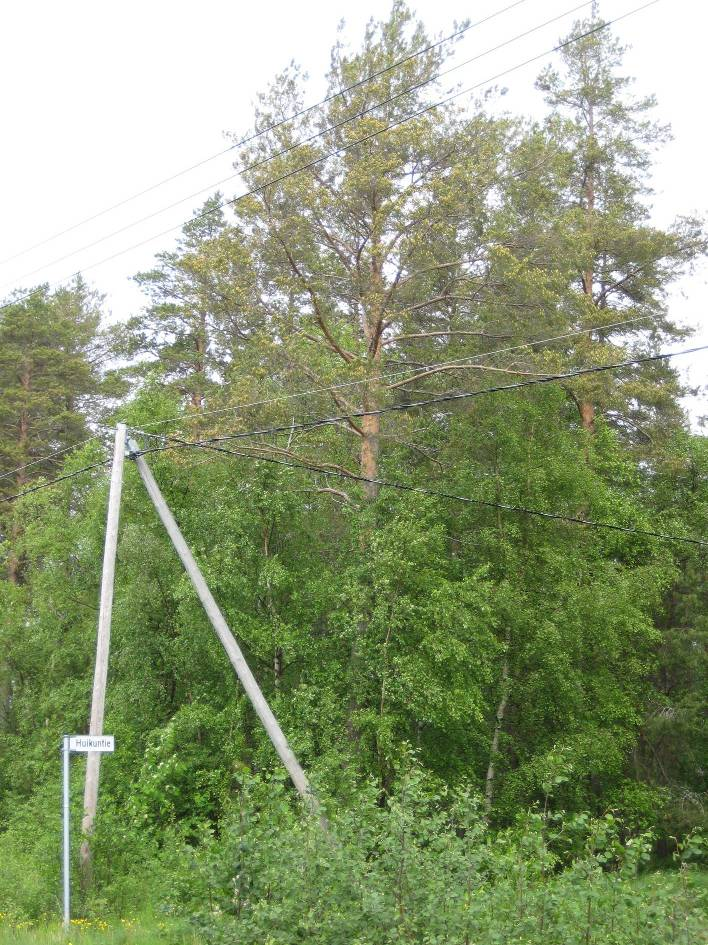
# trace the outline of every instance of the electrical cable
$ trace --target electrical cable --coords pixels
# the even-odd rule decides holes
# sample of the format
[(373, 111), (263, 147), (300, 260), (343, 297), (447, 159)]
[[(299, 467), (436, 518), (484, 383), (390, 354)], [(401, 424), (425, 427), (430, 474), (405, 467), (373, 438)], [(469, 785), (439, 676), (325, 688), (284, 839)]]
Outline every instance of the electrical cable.
[(345, 118), (314, 134), (239, 169), (232, 174), (149, 214), (129, 223), (50, 262), (42, 265), (0, 286), (0, 292), (45, 270), (107, 241), (180, 205), (215, 189), (232, 180), (297, 150), (352, 122), (359, 120), (372, 112), (430, 84), (545, 27), (591, 4), (592, 0), (585, 0), (582, 3), (479, 54), (438, 73), (430, 78), (410, 86), (392, 96), (368, 106), (355, 114)]
[[(595, 331), (604, 331), (653, 318), (653, 315), (644, 315), (614, 323), (594, 326), (542, 339), (531, 340), (518, 345), (510, 346), (446, 361), (417, 366), (404, 370), (380, 375), (379, 380), (386, 380), (425, 370), (454, 365), (465, 366), (468, 362), (498, 354), (508, 353), (535, 346), (540, 346)], [(259, 401), (199, 412), (192, 415), (186, 414), (144, 424), (143, 429), (174, 422), (195, 419), (227, 413), (299, 398), (362, 385), (368, 383), (368, 378), (312, 389)]]
[(59, 483), (73, 478), (85, 472), (98, 468), (103, 468), (109, 464), (112, 460), (107, 460), (89, 465), (73, 472), (37, 485), (10, 496), (4, 497), (0, 496), (0, 501), (10, 502), (30, 494), (52, 486)]
[(38, 459), (8, 471), (4, 473), (0, 474), (0, 480), (8, 478), (17, 473), (36, 465), (42, 464), (62, 454), (75, 450), (89, 442), (98, 438), (101, 434), (97, 434), (71, 446), (65, 447)]
[[(426, 371), (445, 366), (459, 364), (465, 366), (464, 362), (503, 353), (507, 353), (530, 347), (538, 346), (596, 331), (606, 331), (629, 324), (653, 318), (651, 314), (614, 323), (599, 325), (542, 339), (536, 339), (520, 344), (449, 361), (421, 365), (402, 371), (381, 375), (381, 379), (388, 379), (405, 375), (413, 372)], [(317, 388), (263, 400), (210, 411), (202, 411), (192, 417), (183, 414), (179, 416), (146, 424), (144, 428), (182, 420), (199, 419), (205, 416), (210, 416), (279, 402), (360, 385), (367, 383), (367, 379), (357, 380), (327, 387)], [(74, 450), (100, 437), (99, 433), (71, 446), (63, 448), (31, 462), (15, 468), (0, 475), (0, 481), (30, 467), (44, 463), (55, 457)], [(113, 429), (106, 427), (109, 432)]]
[[(569, 372), (503, 385), (496, 385), (491, 387), (400, 404), (393, 404), (371, 410), (356, 411), (335, 416), (219, 436), (206, 438), (201, 443), (215, 443), (264, 435), (290, 434), (298, 430), (308, 430), (370, 416), (379, 416), (386, 413), (406, 411), (421, 407), (456, 401), (544, 384), (573, 379), (582, 376), (610, 371), (645, 363), (651, 363), (708, 349), (707, 344), (675, 352), (670, 352), (630, 359), (607, 365), (598, 365)], [(134, 431), (154, 439), (168, 439), (164, 434), (151, 433), (141, 429), (133, 428)]]
[[(507, 353), (528, 347), (544, 345), (559, 340), (600, 330), (608, 330), (654, 317), (647, 315), (609, 324), (593, 326), (589, 328), (566, 333), (549, 338), (532, 340), (519, 345), (495, 350), (450, 361), (427, 364), (411, 368), (405, 371), (395, 372), (382, 375), (380, 379), (388, 379), (423, 370), (428, 370), (490, 356), (500, 353)], [(188, 414), (146, 424), (144, 428), (182, 420), (197, 419), (207, 416), (251, 408), (340, 389), (365, 384), (368, 379), (364, 379), (331, 386), (312, 389), (292, 394), (215, 410), (199, 412), (192, 419)], [(0, 474), (0, 481), (31, 467), (44, 463), (58, 456), (76, 449), (100, 437), (99, 433), (71, 446), (63, 448), (33, 461)], [(108, 431), (113, 429), (106, 427)]]
[(97, 219), (187, 174), (196, 169), (285, 125), (390, 72), (428, 52), (462, 36), (469, 31), (529, 1), (527, 0), (514, 0), (516, 1), (482, 19), (470, 24), (435, 42), (354, 83), (331, 94), (320, 101), (304, 108), (285, 118), (271, 124), (261, 130), (241, 139), (228, 147), (130, 196), (7, 258), (0, 261), (0, 265), (4, 265)]
[[(599, 330), (606, 330), (641, 320), (645, 320), (652, 316), (643, 316), (621, 322), (608, 325), (594, 326), (590, 328), (564, 334), (545, 339), (527, 342), (523, 344), (477, 355), (473, 355), (461, 360), (467, 361), (473, 358), (487, 357), (498, 353), (512, 351), (531, 346), (545, 344), (577, 335)], [(207, 412), (212, 414), (263, 405), (322, 392), (328, 392), (333, 389), (366, 383), (366, 379), (360, 381), (350, 382), (330, 388), (326, 387), (270, 399), (229, 408), (223, 410)], [(101, 434), (96, 434), (71, 446), (58, 450), (43, 457), (4, 473), (0, 475), (0, 480), (8, 478), (16, 473), (45, 462), (57, 456), (74, 450), (98, 438)], [(488, 392), (498, 389), (507, 389), (517, 386), (527, 386), (534, 383), (542, 383), (554, 378), (546, 378), (533, 381), (525, 382), (521, 385), (506, 385), (502, 388), (492, 388), (475, 392), (466, 392), (462, 394), (451, 395), (452, 398), (460, 398)], [(425, 371), (456, 362), (442, 362), (438, 364), (430, 364), (410, 369), (417, 372), (421, 370)], [(689, 351), (670, 353), (652, 358), (667, 357), (692, 352), (703, 348), (696, 348)], [(183, 416), (144, 425), (151, 426), (186, 418)], [(258, 431), (269, 433), (291, 431), (293, 428), (292, 424), (277, 431), (276, 430)], [(141, 430), (134, 430), (148, 436), (161, 438), (163, 434), (152, 434), (141, 428)], [(396, 405), (390, 409), (403, 409), (407, 407), (424, 405), (426, 401), (400, 407)], [(317, 421), (318, 426), (324, 422), (341, 422), (341, 418), (336, 418), (329, 421)], [(382, 376), (384, 377), (393, 377), (410, 372), (396, 372), (392, 374)], [(241, 436), (257, 435), (245, 433), (233, 435), (232, 439)], [(438, 398), (427, 403), (439, 402), (446, 398)], [(201, 413), (195, 416), (199, 419), (206, 414)], [(625, 362), (622, 364), (636, 363), (637, 362)], [(369, 415), (367, 414), (359, 414), (356, 416)], [(560, 375), (557, 377), (564, 377), (567, 375)], [(601, 369), (609, 369), (609, 366)], [(598, 370), (593, 368), (589, 371)]]
[[(51, 289), (57, 289), (68, 284), (73, 279), (81, 276), (85, 271), (96, 268), (119, 257), (132, 250), (137, 249), (161, 237), (172, 233), (183, 228), (190, 223), (194, 223), (206, 218), (227, 206), (234, 205), (241, 200), (296, 174), (303, 170), (308, 169), (314, 165), (355, 145), (378, 135), (408, 120), (408, 118), (394, 124), (390, 125), (371, 135), (366, 138), (358, 139), (337, 151), (326, 154), (318, 160), (302, 166), (281, 177), (270, 181), (252, 190), (242, 193), (231, 199), (223, 201), (208, 210), (197, 213), (189, 219), (173, 226), (138, 243), (129, 246), (86, 266), (62, 279), (46, 285)], [(525, 171), (514, 172), (505, 177), (497, 175), (484, 182), (485, 186), (490, 187), (494, 184), (502, 184), (506, 182), (529, 180), (531, 174), (548, 164), (548, 157)], [(20, 295), (0, 305), (0, 312), (28, 299), (40, 289), (36, 286)], [(245, 169), (246, 170), (269, 162), (283, 152), (270, 156), (257, 164)], [(62, 260), (58, 259), (43, 266), (40, 269), (49, 268)], [(104, 238), (88, 245), (92, 246), (103, 241)], [(328, 277), (333, 280), (337, 278), (333, 276)], [(660, 0), (652, 0), (653, 4)], [(115, 231), (111, 236), (121, 231)], [(468, 89), (459, 94), (464, 94)], [(297, 148), (300, 144), (292, 147)], [(135, 221), (138, 223), (143, 221)]]
[(324, 468), (320, 466), (295, 463), (270, 457), (255, 457), (238, 451), (230, 450), (204, 442), (189, 442), (170, 437), (175, 443), (174, 447), (161, 447), (139, 451), (129, 454), (130, 458), (152, 452), (164, 451), (182, 446), (207, 450), (248, 459), (258, 462), (268, 462), (287, 467), (318, 472), (335, 477), (397, 490), (411, 492), (484, 507), (592, 528), (605, 529), (628, 534), (657, 538), (666, 541), (689, 543), (702, 547), (708, 547), (708, 541), (685, 536), (680, 536), (643, 529), (638, 529), (605, 522), (601, 522), (528, 507), (490, 501), (407, 484), (385, 479), (365, 477), (357, 474)]
[[(656, 4), (659, 0), (648, 1), (620, 16), (605, 22), (583, 33), (573, 37), (547, 50), (473, 85), (452, 94), (376, 131), (352, 141), (345, 145), (246, 191), (208, 210), (194, 216), (187, 222), (194, 223), (226, 207), (259, 193), (319, 164), (330, 158), (344, 153), (424, 114), (441, 107), (460, 97), (501, 78), (587, 37), (611, 26)], [(180, 223), (84, 267), (81, 272), (93, 269), (182, 228), (185, 223)], [(0, 306), (0, 311), (12, 305), (20, 303), (31, 296), (32, 290)], [(74, 273), (54, 284), (54, 287), (63, 284), (79, 273)]]

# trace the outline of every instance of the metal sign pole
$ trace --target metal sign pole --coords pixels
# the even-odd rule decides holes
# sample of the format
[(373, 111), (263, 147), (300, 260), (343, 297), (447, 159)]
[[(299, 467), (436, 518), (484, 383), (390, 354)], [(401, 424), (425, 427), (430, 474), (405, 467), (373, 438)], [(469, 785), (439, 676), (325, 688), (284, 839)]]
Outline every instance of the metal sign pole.
[(70, 925), (70, 748), (69, 735), (64, 735), (62, 747), (63, 775), (63, 924), (67, 930)]
[(88, 753), (88, 758), (94, 753), (112, 753), (115, 749), (115, 740), (113, 735), (103, 735), (95, 736), (90, 735), (64, 735), (62, 742), (62, 817), (63, 821), (62, 840), (62, 872), (63, 894), (63, 924), (65, 929), (69, 929), (71, 920), (70, 915), (70, 757), (72, 752), (79, 752)]

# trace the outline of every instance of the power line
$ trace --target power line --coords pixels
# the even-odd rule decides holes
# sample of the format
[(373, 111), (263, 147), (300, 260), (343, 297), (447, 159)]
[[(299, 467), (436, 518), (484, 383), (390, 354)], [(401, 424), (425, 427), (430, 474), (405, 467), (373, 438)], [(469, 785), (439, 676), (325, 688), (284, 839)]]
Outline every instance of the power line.
[[(602, 522), (516, 505), (495, 502), (407, 484), (380, 478), (371, 478), (314, 464), (295, 463), (268, 457), (256, 457), (205, 442), (191, 442), (172, 437), (166, 438), (175, 442), (175, 447), (166, 446), (138, 451), (137, 455), (173, 449), (180, 447), (197, 448), (253, 460), (257, 462), (267, 462), (292, 468), (318, 472), (342, 479), (404, 491), (412, 492), (485, 507), (588, 527), (607, 529), (623, 533), (657, 538), (662, 540), (694, 544), (701, 547), (708, 547), (708, 541), (663, 533)], [(7, 502), (12, 501), (70, 479), (96, 468), (104, 468), (109, 464), (108, 460), (84, 467), (71, 473), (37, 485), (14, 495), (2, 499)]]
[(8, 471), (0, 475), (0, 480), (10, 477), (17, 473), (36, 465), (42, 464), (58, 456), (77, 449), (82, 446), (91, 441), (98, 438), (101, 434), (97, 434), (81, 441), (75, 444), (55, 451), (45, 456)]
[[(609, 324), (598, 325), (553, 336), (549, 338), (532, 340), (519, 344), (450, 360), (413, 367), (401, 371), (382, 374), (378, 380), (385, 380), (440, 367), (457, 365), (464, 366), (471, 361), (520, 350), (530, 347), (543, 345), (596, 331), (607, 331), (630, 324), (651, 319), (654, 315), (645, 315)], [(190, 416), (185, 414), (145, 424), (143, 429), (173, 422), (195, 419), (262, 406), (312, 395), (354, 387), (369, 383), (369, 379), (363, 379), (312, 389), (259, 401), (206, 411), (200, 411)]]
[(128, 197), (9, 257), (0, 261), (0, 265), (4, 265), (97, 219), (145, 195), (238, 148), (242, 147), (275, 130), (384, 75), (428, 52), (462, 36), (469, 31), (529, 1), (527, 0), (514, 0), (516, 1), (482, 19), (468, 25), (400, 60), (363, 78), (311, 105), (304, 108), (285, 118), (271, 124), (261, 130), (238, 141), (226, 148)]
[(708, 541), (685, 536), (681, 536), (586, 519), (528, 507), (490, 501), (407, 484), (380, 478), (369, 478), (356, 474), (326, 468), (313, 464), (308, 465), (295, 463), (270, 457), (256, 457), (236, 451), (212, 445), (207, 442), (191, 442), (169, 437), (177, 445), (137, 451), (136, 455), (172, 449), (178, 446), (202, 449), (249, 459), (256, 462), (267, 462), (302, 470), (319, 472), (342, 479), (403, 491), (411, 492), (484, 507), (592, 528), (605, 529), (628, 534), (655, 538), (667, 541), (688, 543), (703, 547), (708, 547)]
[(30, 494), (50, 487), (61, 482), (71, 479), (85, 472), (98, 468), (103, 468), (111, 462), (109, 459), (105, 461), (91, 464), (73, 472), (37, 485), (10, 496), (4, 497), (0, 497), (0, 501), (10, 502)]
[[(257, 169), (278, 158), (293, 152), (348, 124), (364, 117), (372, 112), (430, 84), (547, 26), (574, 13), (590, 4), (591, 0), (584, 0), (584, 2), (479, 54), (438, 73), (424, 81), (414, 84), (387, 98), (368, 106), (355, 114), (342, 119), (326, 128), (282, 149), (241, 168), (232, 174), (149, 214), (123, 226), (66, 254), (51, 262), (40, 266), (0, 286), (0, 291), (31, 277), (51, 266), (56, 265), (156, 217), (184, 203), (212, 190), (244, 174)], [(217, 209), (221, 209), (226, 204), (222, 202)], [(215, 211), (210, 210), (207, 215)]]
[[(641, 364), (655, 362), (708, 349), (707, 344), (675, 352), (670, 352), (630, 359), (608, 365), (598, 365), (569, 372), (503, 385), (496, 385), (491, 387), (400, 404), (393, 404), (371, 410), (357, 411), (330, 417), (260, 429), (207, 438), (199, 442), (207, 444), (265, 435), (289, 434), (298, 430), (308, 430), (370, 416), (378, 416), (391, 412), (399, 412), (437, 404), (456, 401), (544, 384), (573, 379), (582, 376), (610, 371)], [(169, 438), (163, 435), (135, 429), (135, 431), (154, 439)]]
[[(439, 367), (459, 364), (464, 367), (467, 362), (501, 353), (507, 353), (533, 346), (539, 346), (576, 336), (597, 331), (608, 331), (618, 327), (649, 319), (654, 316), (646, 315), (614, 323), (597, 325), (543, 339), (536, 339), (524, 343), (445, 362), (432, 363), (382, 375), (380, 379), (388, 379), (405, 375), (412, 372), (426, 371)], [(146, 424), (145, 427), (155, 426), (180, 420), (201, 419), (202, 417), (255, 407), (350, 387), (368, 383), (367, 379), (357, 380), (327, 387), (317, 388), (254, 402), (211, 411), (200, 412), (192, 418), (184, 415)], [(17, 473), (36, 465), (42, 464), (60, 455), (73, 451), (90, 442), (99, 438), (101, 434), (96, 434), (71, 446), (60, 449), (38, 459), (0, 474), (0, 480), (8, 478)], [(113, 428), (105, 427), (109, 431)]]
[[(347, 150), (355, 145), (367, 140), (387, 131), (396, 126), (404, 123), (421, 113), (416, 114), (386, 127), (377, 132), (364, 138), (358, 139), (350, 143), (337, 151), (330, 152), (315, 161), (311, 162), (296, 169), (278, 178), (268, 181), (264, 184), (251, 190), (238, 195), (234, 198), (220, 202), (216, 206), (204, 211), (194, 214), (191, 218), (150, 237), (136, 244), (133, 244), (109, 256), (90, 264), (58, 281), (49, 284), (49, 288), (57, 289), (64, 285), (68, 284), (72, 279), (82, 276), (85, 271), (96, 268), (121, 256), (130, 251), (138, 248), (164, 236), (183, 228), (190, 223), (194, 223), (206, 218), (227, 206), (234, 205), (241, 200), (253, 195), (268, 187), (278, 183), (332, 156)], [(493, 176), (485, 181), (485, 186), (490, 186), (497, 183), (528, 180), (531, 174), (543, 167), (548, 163), (548, 157), (529, 168), (524, 172), (513, 172), (506, 177), (498, 175)], [(0, 311), (21, 303), (32, 297), (39, 290), (36, 286), (23, 294), (10, 300), (0, 306)], [(307, 142), (303, 141), (284, 151), (275, 153), (251, 166), (241, 169), (244, 171), (255, 168), (272, 160), (289, 150), (292, 150)], [(41, 266), (41, 269), (48, 268), (69, 257), (64, 257)], [(96, 241), (83, 249), (89, 248), (116, 234), (121, 230), (113, 233), (106, 237)], [(348, 120), (353, 120), (361, 116), (362, 113), (357, 113), (353, 118)], [(466, 89), (459, 93), (461, 95), (472, 89)], [(485, 81), (492, 81), (500, 76), (496, 76), (491, 79)], [(14, 279), (12, 283), (5, 284), (7, 286), (16, 282)], [(660, 0), (652, 0), (653, 4)], [(329, 279), (337, 279), (333, 275)], [(439, 103), (431, 107), (438, 107)], [(144, 222), (140, 220), (135, 223)], [(171, 208), (162, 208), (166, 210)], [(75, 255), (73, 253), (68, 256)], [(32, 273), (25, 275), (32, 275)]]
[[(677, 352), (672, 352), (630, 360), (611, 365), (597, 366), (568, 373), (539, 378), (510, 385), (501, 385), (476, 391), (447, 395), (441, 397), (399, 405), (392, 405), (373, 411), (361, 411), (345, 415), (278, 427), (243, 432), (220, 437), (210, 438), (200, 442), (211, 443), (259, 435), (283, 433), (299, 429), (309, 429), (372, 415), (376, 415), (392, 411), (400, 411), (443, 402), (467, 398), (575, 377), (585, 374), (611, 370), (617, 368), (693, 353), (708, 348), (708, 344)], [(614, 327), (628, 323), (645, 319), (651, 316), (644, 316), (611, 325), (598, 326), (512, 347), (469, 357), (483, 357), (505, 351), (509, 351), (566, 338), (575, 335)], [(76, 449), (98, 438), (98, 433), (72, 446), (67, 447), (0, 475), (0, 480), (7, 478), (20, 471), (45, 462), (59, 455)], [(321, 388), (314, 390), (244, 405), (239, 408), (225, 408), (231, 410), (261, 405), (320, 392), (327, 392), (333, 388)], [(150, 433), (143, 429), (132, 428), (133, 430), (151, 438), (164, 439), (165, 435)], [(9, 499), (17, 498), (35, 490), (31, 489)], [(427, 370), (441, 365), (424, 365), (422, 369)], [(67, 477), (59, 477), (48, 484), (62, 481)], [(349, 382), (355, 384), (367, 383), (365, 381)], [(169, 421), (157, 421), (163, 423)]]
[[(446, 97), (376, 131), (357, 139), (319, 157), (221, 203), (215, 207), (194, 216), (188, 222), (193, 223), (227, 206), (231, 206), (248, 197), (257, 194), (321, 163), (329, 158), (342, 154), (354, 147), (372, 140), (382, 134), (451, 102), (462, 96), (499, 79), (585, 38), (648, 8), (660, 0), (650, 0), (626, 13), (567, 40), (547, 50), (480, 82), (451, 94)], [(131, 251), (182, 228), (185, 223), (180, 223), (82, 268), (82, 273), (111, 261)], [(32, 295), (31, 291), (0, 306), (0, 311), (12, 305), (20, 303)], [(54, 285), (61, 285), (76, 274), (72, 273)]]

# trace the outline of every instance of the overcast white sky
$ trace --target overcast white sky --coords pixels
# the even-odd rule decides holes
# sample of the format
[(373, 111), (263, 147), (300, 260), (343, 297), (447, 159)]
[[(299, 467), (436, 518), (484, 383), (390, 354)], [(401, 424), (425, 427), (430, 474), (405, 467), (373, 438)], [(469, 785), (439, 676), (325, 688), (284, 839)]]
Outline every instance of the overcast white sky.
[[(293, 58), (311, 74), (311, 103), (322, 97), (324, 73), (340, 19), (346, 21), (344, 37), (357, 46), (366, 19), (388, 15), (389, 0), (265, 0), (245, 4), (232, 0), (25, 0), (0, 3), (0, 81), (3, 92), (3, 140), (0, 152), (0, 261), (225, 148), (224, 131), (247, 133), (255, 95)], [(672, 123), (675, 139), (658, 157), (655, 174), (655, 222), (665, 226), (678, 214), (708, 213), (705, 161), (708, 142), (702, 100), (708, 77), (705, 43), (708, 8), (701, 0), (663, 0), (617, 24), (616, 33), (632, 47), (626, 58), (626, 72), (635, 76), (637, 93), (654, 92), (658, 98), (657, 118)], [(105, 295), (113, 318), (125, 318), (141, 306), (141, 296), (129, 276), (150, 266), (154, 253), (171, 245), (171, 236), (160, 237), (100, 265), (94, 264), (185, 220), (220, 180), (234, 173), (228, 154), (179, 179), (15, 260), (0, 263), (0, 298), (15, 288), (62, 280), (78, 270)], [(457, 47), (456, 60), (470, 58), (577, 5), (579, 0), (526, 0), (515, 9), (471, 31)], [(584, 9), (460, 70), (456, 77), (467, 87), (552, 47)], [(453, 20), (479, 20), (508, 5), (512, 0), (419, 0), (411, 4), (432, 33), (451, 32)], [(674, 316), (698, 330), (691, 344), (708, 343), (708, 269), (704, 264), (671, 296)], [(502, 107), (540, 117), (544, 103), (532, 86), (541, 61), (499, 80), (509, 90)], [(693, 385), (706, 383), (708, 358), (703, 354), (675, 360)], [(204, 188), (205, 192), (88, 250), (81, 247)], [(643, 0), (601, 0), (600, 12), (608, 20), (636, 8)], [(708, 411), (706, 397), (690, 402), (693, 418)], [(237, 179), (221, 188), (230, 196), (239, 192)]]

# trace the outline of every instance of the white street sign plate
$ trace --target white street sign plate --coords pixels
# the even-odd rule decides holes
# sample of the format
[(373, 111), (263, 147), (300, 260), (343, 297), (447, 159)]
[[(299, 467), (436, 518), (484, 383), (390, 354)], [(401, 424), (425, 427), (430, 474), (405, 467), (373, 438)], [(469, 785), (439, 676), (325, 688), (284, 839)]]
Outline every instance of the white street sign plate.
[(75, 735), (69, 737), (69, 750), (73, 752), (87, 752), (91, 751), (106, 752), (114, 752), (114, 736), (110, 735), (93, 736), (89, 735)]

